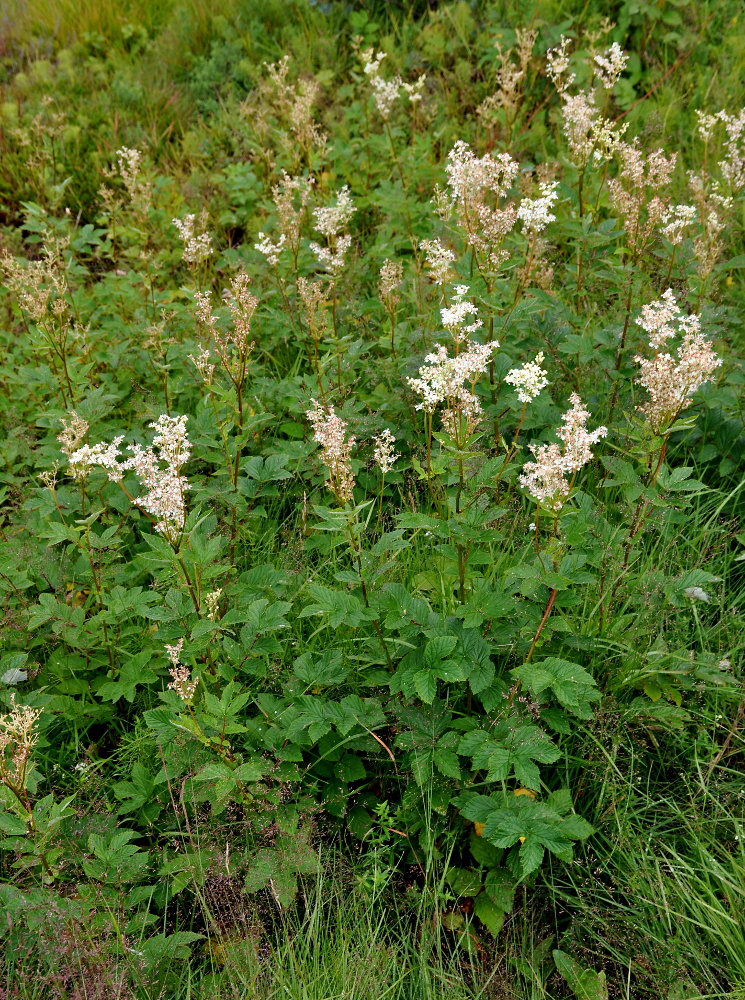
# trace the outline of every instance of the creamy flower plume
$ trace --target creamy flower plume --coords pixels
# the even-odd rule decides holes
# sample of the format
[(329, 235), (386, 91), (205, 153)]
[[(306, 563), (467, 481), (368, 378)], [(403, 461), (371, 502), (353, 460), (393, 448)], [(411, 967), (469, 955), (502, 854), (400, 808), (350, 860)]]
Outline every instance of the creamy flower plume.
[(344, 185), (337, 195), (336, 205), (317, 207), (312, 211), (316, 222), (315, 229), (325, 237), (328, 245), (324, 247), (316, 242), (310, 242), (310, 248), (324, 268), (333, 274), (337, 274), (342, 271), (346, 254), (351, 245), (351, 237), (343, 232), (348, 225), (356, 209), (351, 199), (348, 186)]
[(190, 265), (197, 264), (207, 259), (213, 252), (211, 238), (208, 232), (204, 231), (205, 220), (200, 217), (199, 224), (203, 232), (197, 232), (197, 217), (193, 214), (188, 214), (182, 219), (174, 218), (172, 222), (179, 232), (183, 245), (183, 259)]
[(132, 469), (147, 491), (136, 499), (137, 505), (153, 517), (156, 531), (160, 532), (171, 542), (175, 542), (185, 523), (185, 494), (190, 487), (181, 470), (190, 458), (191, 448), (186, 431), (187, 416), (173, 417), (163, 415), (149, 426), (156, 431), (152, 446), (144, 448), (138, 444), (129, 446), (131, 457), (122, 462), (118, 461), (123, 435), (115, 437), (111, 443), (102, 443), (92, 446), (85, 445), (68, 455), (70, 473), (76, 478), (82, 478), (95, 467), (103, 468), (111, 482), (121, 482), (124, 472)]
[(393, 450), (396, 439), (388, 428), (385, 428), (378, 437), (375, 438), (374, 458), (383, 475), (387, 474), (401, 455)]
[(571, 408), (562, 416), (562, 423), (556, 432), (563, 445), (563, 449), (556, 443), (529, 446), (536, 460), (526, 463), (519, 478), (520, 485), (538, 502), (556, 512), (560, 510), (570, 493), (571, 485), (567, 480), (567, 474), (575, 475), (594, 456), (590, 447), (607, 434), (607, 428), (602, 426), (591, 432), (585, 426), (590, 415), (588, 409), (584, 408), (578, 395), (574, 393), (570, 396)]
[[(439, 345), (436, 351), (425, 356), (425, 364), (419, 368), (419, 377), (407, 379), (410, 386), (421, 398), (415, 408), (432, 414), (439, 404), (447, 404), (442, 418), (444, 428), (453, 436), (460, 436), (460, 417), (465, 420), (465, 430), (468, 435), (474, 430), (482, 411), (478, 400), (473, 391), (474, 384), (486, 369), (494, 351), (498, 346), (497, 341), (484, 345), (468, 342), (466, 350), (450, 358), (446, 346)], [(466, 383), (470, 384), (471, 390), (466, 388)]]
[(535, 361), (525, 363), (522, 367), (510, 370), (503, 380), (516, 389), (519, 400), (524, 403), (529, 403), (540, 395), (541, 390), (548, 384), (547, 373), (541, 366), (544, 359), (543, 351), (536, 355)]
[[(441, 318), (443, 327), (449, 332), (457, 344), (464, 340), (467, 334), (474, 332), (483, 325), (478, 315), (478, 310), (474, 303), (468, 301), (465, 297), (468, 291), (468, 285), (457, 285), (452, 306), (441, 308)], [(475, 317), (472, 322), (468, 323), (469, 317)]]
[(425, 252), (425, 265), (429, 272), (431, 280), (438, 285), (442, 285), (450, 281), (453, 275), (453, 265), (455, 261), (455, 255), (453, 251), (446, 247), (437, 239), (421, 240), (420, 247)]
[(478, 157), (464, 141), (458, 140), (450, 151), (446, 168), (451, 203), (470, 245), (492, 271), (498, 268), (506, 256), (502, 243), (514, 227), (517, 216), (516, 205), (504, 202), (518, 174), (519, 164), (506, 153)]
[(11, 696), (10, 712), (0, 716), (0, 782), (9, 786), (18, 792), (24, 788), (29, 770), (31, 753), (38, 740), (36, 725), (42, 710), (15, 704), (15, 694)]
[(524, 198), (517, 211), (517, 217), (523, 224), (524, 231), (532, 236), (536, 236), (552, 222), (557, 218), (550, 210), (558, 199), (557, 187), (559, 182), (540, 183), (540, 197), (533, 199)]
[(273, 267), (277, 265), (286, 242), (286, 237), (284, 233), (280, 235), (279, 240), (275, 243), (263, 232), (259, 232), (258, 237), (258, 242), (254, 244), (254, 248), (266, 257), (268, 263)]
[(184, 641), (183, 637), (174, 645), (165, 644), (166, 653), (172, 665), (170, 669), (171, 680), (167, 687), (172, 690), (189, 706), (193, 701), (199, 678), (192, 678), (190, 669), (185, 665), (180, 664), (180, 656)]
[(594, 63), (603, 86), (607, 91), (613, 88), (624, 70), (628, 62), (628, 57), (623, 51), (618, 43), (614, 42), (603, 54), (594, 55)]
[(329, 478), (326, 484), (340, 505), (353, 500), (354, 478), (351, 467), (351, 451), (356, 439), (352, 436), (347, 437), (347, 423), (335, 413), (333, 405), (321, 406), (315, 399), (311, 399), (314, 408), (306, 411), (306, 415), (313, 428), (313, 439), (321, 446), (322, 459), (329, 472)]
[(722, 360), (714, 351), (700, 330), (685, 333), (674, 357), (668, 353), (658, 353), (650, 359), (639, 356), (635, 358), (641, 372), (636, 380), (648, 393), (648, 400), (640, 408), (645, 415), (652, 429), (658, 434), (663, 434), (691, 403), (694, 394), (700, 386), (709, 381), (716, 369), (722, 365)]

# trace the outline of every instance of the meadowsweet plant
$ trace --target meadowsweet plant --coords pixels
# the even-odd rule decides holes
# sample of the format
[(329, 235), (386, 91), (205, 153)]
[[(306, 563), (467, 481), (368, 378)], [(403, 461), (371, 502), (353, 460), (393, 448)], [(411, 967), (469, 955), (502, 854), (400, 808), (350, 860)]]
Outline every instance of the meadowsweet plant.
[[(563, 416), (561, 426), (555, 431), (562, 444), (531, 444), (530, 448), (536, 459), (526, 464), (519, 478), (520, 485), (527, 490), (540, 509), (541, 504), (554, 513), (561, 510), (570, 495), (577, 474), (593, 457), (591, 447), (608, 434), (607, 428), (602, 426), (590, 432), (586, 425), (591, 413), (583, 407), (580, 397), (575, 393), (570, 397), (571, 407)], [(572, 478), (567, 481), (568, 474)]]
[[(613, 26), (594, 0), (560, 24), (546, 0), (527, 13), (509, 5), (286, 2), (166, 11), (134, 22), (30, 6), (4, 24), (0, 240), (3, 282), (0, 525), (0, 895), (7, 995), (28, 993), (15, 971), (61, 995), (175, 995), (292, 994), (302, 980), (309, 998), (376, 992), (355, 968), (373, 968), (377, 992), (534, 995), (651, 996), (730, 996), (745, 971), (740, 938), (742, 807), (735, 778), (743, 748), (742, 628), (744, 123), (736, 5), (623, 5)], [(329, 934), (337, 908), (348, 917), (344, 935)], [(339, 871), (344, 904), (326, 894)]]
[(205, 214), (201, 214), (199, 220), (194, 213), (188, 213), (183, 219), (175, 218), (172, 221), (183, 244), (183, 259), (189, 268), (196, 287), (202, 288), (205, 281), (205, 274), (208, 260), (213, 253), (212, 238), (206, 229), (207, 221)]
[(69, 279), (67, 258), (69, 238), (58, 238), (46, 232), (41, 259), (30, 262), (21, 262), (4, 250), (1, 260), (5, 283), (16, 299), (28, 338), (40, 357), (46, 355), (47, 362), (54, 376), (63, 407), (75, 404), (76, 396), (71, 361), (75, 342), (82, 332), (79, 318), (75, 313), (75, 306)]
[(16, 704), (13, 699), (10, 712), (0, 717), (0, 781), (13, 795), (17, 801), (29, 816), (32, 811), (27, 788), (29, 776), (33, 765), (32, 752), (38, 740), (37, 722), (42, 710)]

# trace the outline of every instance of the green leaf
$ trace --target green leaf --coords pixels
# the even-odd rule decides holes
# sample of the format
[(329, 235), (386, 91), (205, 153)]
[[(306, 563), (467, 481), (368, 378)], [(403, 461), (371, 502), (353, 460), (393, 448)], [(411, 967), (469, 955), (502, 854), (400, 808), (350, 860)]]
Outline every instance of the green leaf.
[(484, 893), (477, 898), (474, 905), (474, 914), (484, 925), (492, 937), (497, 937), (503, 925), (505, 917), (505, 911), (499, 907)]
[(426, 645), (424, 655), (425, 664), (431, 669), (437, 667), (441, 661), (447, 658), (453, 651), (457, 644), (457, 637), (449, 635), (447, 636), (438, 636), (430, 640)]
[(591, 969), (583, 969), (578, 962), (566, 953), (556, 949), (552, 953), (557, 970), (563, 977), (578, 1000), (608, 1000), (608, 991), (605, 973), (602, 971), (598, 973)]
[(436, 680), (435, 675), (429, 670), (424, 669), (417, 671), (414, 675), (413, 680), (416, 691), (420, 698), (427, 704), (431, 704), (435, 698), (436, 692)]

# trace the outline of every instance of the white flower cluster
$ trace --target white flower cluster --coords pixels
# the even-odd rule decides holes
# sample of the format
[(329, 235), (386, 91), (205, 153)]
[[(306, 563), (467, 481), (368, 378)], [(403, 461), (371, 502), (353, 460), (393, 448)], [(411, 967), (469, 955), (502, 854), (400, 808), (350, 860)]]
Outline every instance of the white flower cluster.
[[(699, 387), (710, 380), (714, 372), (722, 363), (722, 359), (716, 355), (702, 333), (699, 314), (683, 315), (672, 292), (669, 288), (660, 299), (642, 307), (642, 314), (636, 321), (649, 335), (649, 344), (656, 351), (653, 358), (635, 357), (641, 373), (636, 380), (648, 393), (648, 401), (640, 407), (654, 432), (661, 435), (690, 404), (693, 395)], [(683, 336), (674, 356), (661, 350), (676, 335)]]
[(724, 123), (727, 134), (727, 157), (718, 163), (723, 176), (735, 193), (745, 186), (745, 108), (736, 115), (729, 115), (724, 111), (720, 111), (717, 117)]
[(259, 232), (258, 237), (259, 242), (254, 244), (254, 248), (266, 257), (268, 263), (274, 268), (278, 263), (281, 253), (284, 248), (286, 241), (286, 237), (284, 233), (280, 235), (279, 240), (275, 243), (263, 232)]
[(190, 487), (181, 470), (190, 458), (191, 447), (186, 430), (187, 416), (172, 417), (163, 414), (149, 426), (156, 431), (152, 446), (144, 449), (138, 444), (128, 446), (132, 456), (122, 462), (118, 461), (123, 435), (115, 437), (112, 442), (91, 446), (85, 445), (68, 455), (70, 473), (76, 478), (83, 478), (93, 467), (102, 467), (111, 482), (121, 482), (125, 471), (133, 470), (147, 491), (136, 500), (137, 505), (155, 519), (155, 530), (163, 534), (171, 543), (175, 542), (185, 523), (185, 494)]
[[(659, 299), (642, 306), (641, 313), (636, 322), (648, 335), (649, 345), (657, 352), (676, 332), (675, 325), (683, 321), (683, 315), (672, 290), (668, 288)], [(684, 319), (689, 325), (692, 320), (698, 325), (699, 317), (695, 315)]]
[(306, 415), (313, 428), (313, 438), (322, 448), (322, 459), (329, 472), (329, 479), (326, 484), (341, 505), (353, 499), (354, 478), (351, 466), (351, 451), (356, 440), (354, 436), (347, 436), (347, 423), (335, 413), (333, 405), (321, 406), (315, 399), (311, 399), (314, 408), (307, 411)]
[(370, 81), (372, 87), (377, 108), (384, 120), (389, 118), (400, 92), (402, 85), (402, 79), (397, 75), (387, 81), (380, 76), (379, 71), (380, 65), (386, 54), (382, 51), (376, 52), (371, 48), (361, 54), (365, 74)]
[(177, 229), (184, 245), (183, 258), (188, 264), (197, 264), (207, 259), (213, 252), (210, 234), (206, 231), (196, 232), (197, 220), (195, 214), (187, 214), (183, 220), (175, 218), (171, 221)]
[(623, 51), (618, 43), (614, 42), (603, 54), (594, 55), (594, 62), (597, 68), (599, 77), (604, 88), (608, 90), (613, 88), (624, 70), (628, 62), (628, 57)]
[[(441, 345), (436, 350), (425, 357), (425, 364), (419, 368), (419, 378), (408, 378), (409, 386), (422, 398), (415, 408), (432, 414), (440, 403), (447, 404), (442, 416), (443, 426), (448, 433), (455, 437), (459, 437), (461, 416), (466, 422), (466, 433), (470, 434), (475, 428), (482, 411), (478, 400), (473, 391), (476, 381), (486, 368), (498, 344), (496, 341), (485, 345), (469, 342), (465, 351), (450, 358), (446, 347)], [(466, 382), (470, 384), (470, 390), (465, 387)]]
[(184, 641), (182, 637), (175, 645), (165, 644), (166, 653), (172, 665), (169, 671), (172, 678), (167, 687), (174, 691), (187, 705), (193, 702), (199, 678), (192, 679), (190, 669), (185, 665), (180, 664), (180, 656)]
[(335, 206), (320, 206), (313, 209), (313, 215), (315, 219), (315, 230), (327, 237), (334, 237), (340, 234), (348, 225), (356, 209), (352, 201), (348, 185), (344, 185), (338, 193)]
[(696, 207), (688, 204), (678, 204), (670, 208), (662, 220), (662, 232), (666, 239), (675, 246), (679, 245), (683, 242), (684, 230), (696, 221)]
[(381, 471), (384, 476), (392, 469), (400, 454), (394, 451), (394, 446), (396, 439), (388, 428), (385, 428), (378, 437), (375, 438), (374, 458)]
[(421, 240), (420, 247), (425, 252), (425, 264), (429, 271), (431, 280), (438, 285), (442, 285), (448, 282), (453, 274), (453, 265), (455, 261), (455, 253), (446, 247), (437, 239)]
[[(478, 318), (478, 311), (476, 305), (465, 299), (468, 289), (468, 285), (458, 285), (455, 290), (455, 294), (452, 306), (441, 308), (441, 317), (443, 326), (451, 335), (457, 345), (465, 339), (467, 334), (475, 332), (482, 324), (482, 320)], [(467, 324), (467, 319), (472, 316), (476, 317), (474, 321)]]
[(381, 51), (376, 52), (371, 48), (361, 52), (364, 72), (368, 78), (372, 87), (377, 108), (383, 119), (387, 121), (403, 89), (412, 104), (418, 104), (422, 99), (422, 94), (426, 78), (424, 73), (413, 83), (407, 83), (402, 81), (401, 77), (397, 74), (389, 80), (382, 78), (379, 72), (380, 66), (386, 54)]
[(446, 167), (451, 204), (455, 209), (459, 223), (466, 233), (469, 244), (492, 270), (497, 270), (506, 255), (502, 246), (504, 240), (514, 227), (518, 212), (514, 204), (504, 202), (518, 174), (519, 164), (505, 152), (495, 156), (489, 153), (481, 157), (476, 156), (465, 141), (458, 140), (450, 151)]
[(546, 54), (547, 64), (547, 73), (559, 92), (563, 93), (575, 80), (575, 74), (568, 74), (570, 59), (568, 52), (570, 39), (562, 34), (559, 46), (548, 50)]
[(324, 247), (315, 242), (310, 242), (310, 248), (322, 265), (333, 274), (339, 274), (343, 268), (345, 256), (351, 245), (351, 236), (343, 233), (356, 209), (351, 199), (348, 186), (344, 185), (338, 193), (335, 205), (330, 206), (316, 207), (313, 211), (316, 222), (315, 229), (327, 238), (328, 246)]
[(522, 367), (510, 370), (503, 380), (516, 389), (519, 400), (526, 404), (538, 397), (542, 389), (548, 384), (547, 373), (541, 366), (544, 359), (543, 351), (536, 355), (535, 361), (525, 363)]
[(563, 445), (563, 449), (556, 443), (529, 446), (536, 460), (526, 463), (519, 478), (520, 485), (527, 490), (537, 503), (541, 503), (555, 512), (560, 511), (570, 492), (571, 485), (566, 478), (567, 474), (576, 474), (592, 457), (591, 446), (607, 434), (607, 428), (602, 426), (591, 432), (587, 430), (587, 421), (590, 415), (588, 409), (584, 408), (578, 395), (574, 393), (570, 396), (571, 408), (562, 417), (563, 422), (556, 432)]
[(533, 199), (524, 198), (517, 211), (517, 217), (523, 223), (524, 231), (532, 236), (536, 236), (544, 230), (551, 222), (555, 221), (556, 217), (550, 210), (558, 199), (557, 187), (559, 182), (542, 182), (539, 187), (541, 193), (539, 198)]

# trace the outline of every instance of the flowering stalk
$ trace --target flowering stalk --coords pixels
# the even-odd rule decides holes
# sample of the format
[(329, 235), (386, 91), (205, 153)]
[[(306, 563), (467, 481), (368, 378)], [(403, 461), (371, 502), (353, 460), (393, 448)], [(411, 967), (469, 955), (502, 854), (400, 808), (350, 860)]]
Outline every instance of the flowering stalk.
[[(325, 484), (333, 495), (338, 505), (345, 513), (345, 531), (349, 539), (352, 559), (356, 563), (365, 607), (370, 608), (368, 592), (362, 565), (362, 546), (357, 536), (359, 532), (358, 509), (353, 503), (354, 477), (351, 466), (351, 450), (355, 442), (354, 436), (348, 436), (346, 422), (337, 415), (332, 405), (321, 407), (315, 399), (311, 399), (314, 408), (305, 412), (314, 432), (313, 438), (321, 447), (322, 460), (328, 471), (329, 477)], [(376, 460), (389, 469), (398, 457), (393, 451), (394, 437), (388, 432), (379, 438), (376, 450)], [(394, 666), (378, 620), (374, 618), (373, 623), (389, 668)]]

